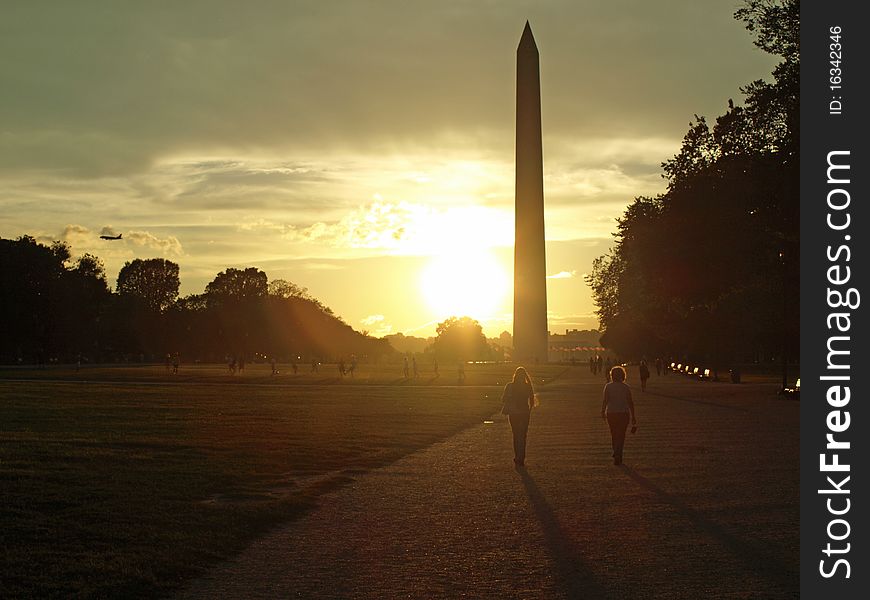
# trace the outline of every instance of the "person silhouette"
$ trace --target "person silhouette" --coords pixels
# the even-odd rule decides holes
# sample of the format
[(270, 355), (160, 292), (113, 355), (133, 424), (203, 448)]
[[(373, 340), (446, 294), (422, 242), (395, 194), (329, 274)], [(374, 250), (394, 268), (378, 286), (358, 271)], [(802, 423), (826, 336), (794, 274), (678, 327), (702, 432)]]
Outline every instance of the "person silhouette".
[(608, 423), (612, 439), (613, 460), (615, 465), (622, 465), (625, 438), (630, 415), (633, 433), (637, 425), (634, 405), (630, 388), (624, 383), (626, 376), (625, 370), (618, 365), (611, 368), (610, 377), (611, 381), (605, 385), (604, 389), (601, 416)]
[(507, 415), (512, 429), (514, 453), (514, 463), (518, 466), (524, 466), (526, 451), (526, 442), (532, 408), (538, 404), (530, 376), (524, 367), (520, 366), (515, 371), (511, 382), (507, 383), (502, 393), (502, 413)]
[(457, 373), (458, 383), (465, 383), (465, 369), (464, 362), (460, 361), (457, 368)]
[(649, 369), (645, 360), (641, 360), (639, 366), (639, 372), (642, 392), (645, 392), (647, 383), (647, 381), (650, 377), (650, 373)]
[(403, 358), (403, 375), (405, 379), (409, 379), (409, 364), (407, 356)]
[(433, 362), (434, 375), (436, 378), (440, 376), (439, 373), (439, 369), (437, 359), (434, 359)]

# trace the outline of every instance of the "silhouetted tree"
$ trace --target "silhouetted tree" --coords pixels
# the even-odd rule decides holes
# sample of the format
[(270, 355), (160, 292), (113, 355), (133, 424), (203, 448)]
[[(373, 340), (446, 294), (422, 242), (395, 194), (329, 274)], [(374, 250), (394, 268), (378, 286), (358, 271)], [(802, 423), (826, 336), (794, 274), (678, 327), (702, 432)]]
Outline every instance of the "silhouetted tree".
[(285, 299), (290, 298), (310, 298), (307, 288), (298, 285), (283, 279), (277, 279), (268, 283), (268, 295), (272, 297)]
[(124, 264), (118, 279), (118, 293), (113, 294), (107, 285), (105, 269), (101, 260), (89, 253), (73, 260), (68, 246), (58, 241), (47, 246), (25, 236), (16, 240), (0, 239), (0, 361), (75, 360), (80, 356), (86, 360), (160, 359), (168, 352), (180, 352), (185, 360), (222, 360), (226, 353), (244, 353), (253, 359), (255, 352), (287, 358), (302, 355), (328, 359), (355, 355), (364, 362), (394, 352), (387, 342), (355, 331), (302, 287), (279, 279), (270, 288), (266, 274), (254, 268), (226, 270), (215, 277), (204, 293), (177, 298), (179, 265), (162, 259), (136, 260)]
[(117, 283), (117, 290), (120, 295), (135, 299), (140, 302), (148, 309), (157, 313), (167, 310), (176, 300), (180, 286), (179, 265), (171, 261), (160, 258), (138, 259), (126, 262), (119, 273)]
[(486, 360), (491, 358), (491, 351), (479, 322), (469, 317), (450, 317), (436, 326), (436, 338), (433, 343), (432, 349), (438, 361), (471, 360)]
[(250, 267), (243, 270), (233, 268), (229, 268), (218, 274), (214, 280), (207, 285), (205, 293), (209, 303), (218, 304), (247, 302), (268, 296), (268, 277), (264, 272), (254, 267)]
[[(757, 46), (782, 58), (773, 73), (775, 82), (755, 81), (742, 89), (746, 105), (737, 106), (729, 99), (727, 112), (711, 128), (703, 117), (694, 117), (678, 154), (661, 165), (669, 188), (657, 198), (637, 198), (619, 219), (613, 251), (595, 260), (589, 282), (604, 332), (602, 342), (628, 356), (646, 352), (671, 352), (719, 361), (730, 360), (746, 349), (780, 353), (784, 336), (796, 348), (799, 307), (799, 200), (799, 7), (797, 1), (748, 0), (735, 14), (756, 36)], [(783, 308), (783, 297), (790, 297), (787, 315)]]
[(0, 239), (0, 359), (14, 362), (44, 360), (51, 358), (73, 359), (83, 352), (92, 355), (99, 352), (102, 320), (110, 294), (106, 283), (104, 265), (95, 257), (87, 254), (72, 261), (69, 247), (61, 242), (53, 242), (49, 247), (28, 236), (23, 236), (15, 240)]

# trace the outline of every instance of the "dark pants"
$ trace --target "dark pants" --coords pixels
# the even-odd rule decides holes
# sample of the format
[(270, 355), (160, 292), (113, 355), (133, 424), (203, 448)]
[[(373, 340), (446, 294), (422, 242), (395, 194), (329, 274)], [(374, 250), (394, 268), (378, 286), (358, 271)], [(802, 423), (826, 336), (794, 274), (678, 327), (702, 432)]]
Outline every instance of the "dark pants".
[(607, 420), (611, 432), (612, 440), (613, 457), (616, 463), (622, 463), (623, 450), (627, 429), (629, 422), (629, 413), (625, 412), (607, 413)]
[(523, 462), (525, 459), (525, 452), (527, 435), (530, 419), (530, 411), (519, 413), (513, 413), (509, 415), (509, 420), (512, 428), (515, 459), (518, 462)]

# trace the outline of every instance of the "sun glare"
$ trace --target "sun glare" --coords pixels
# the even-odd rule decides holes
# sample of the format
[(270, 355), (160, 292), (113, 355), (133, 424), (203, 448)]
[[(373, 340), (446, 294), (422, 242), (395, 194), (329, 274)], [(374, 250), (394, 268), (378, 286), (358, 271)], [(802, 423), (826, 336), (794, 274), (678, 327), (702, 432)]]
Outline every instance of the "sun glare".
[(451, 316), (469, 316), (478, 320), (482, 320), (492, 316), (501, 309), (509, 289), (509, 277), (503, 266), (491, 252), (485, 249), (475, 249), (465, 252), (458, 251), (433, 257), (421, 275), (420, 283), (422, 293), (431, 310), (441, 319)]

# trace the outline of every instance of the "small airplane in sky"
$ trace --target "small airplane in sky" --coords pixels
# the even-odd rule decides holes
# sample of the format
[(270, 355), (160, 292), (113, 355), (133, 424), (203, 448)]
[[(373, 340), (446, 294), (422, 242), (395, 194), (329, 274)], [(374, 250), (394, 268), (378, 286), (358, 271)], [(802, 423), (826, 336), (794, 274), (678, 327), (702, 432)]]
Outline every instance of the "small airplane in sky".
[(100, 239), (107, 240), (119, 240), (122, 238), (122, 234), (118, 234), (117, 236), (106, 235), (102, 235), (101, 234)]

